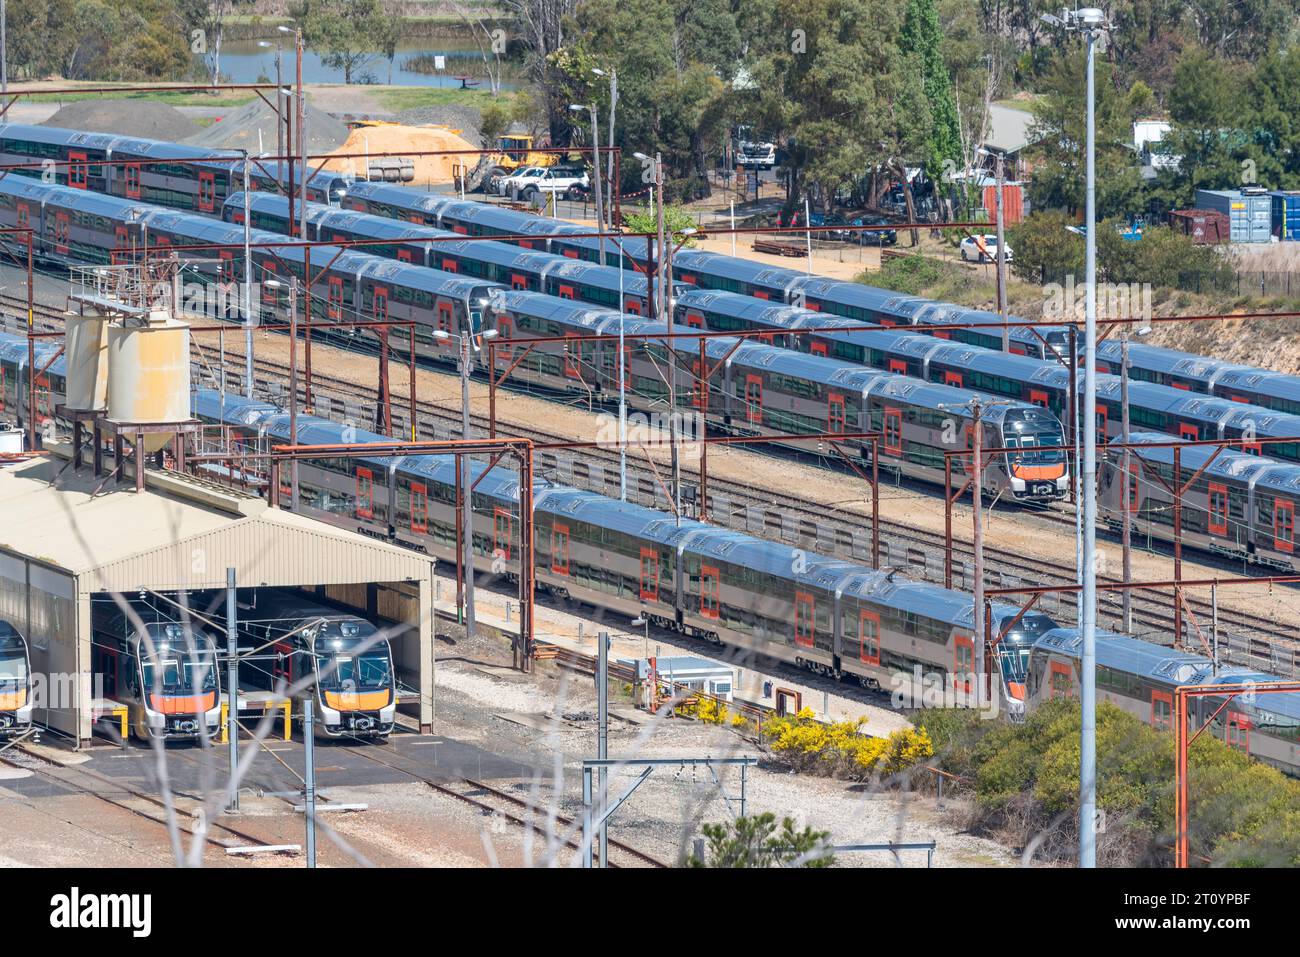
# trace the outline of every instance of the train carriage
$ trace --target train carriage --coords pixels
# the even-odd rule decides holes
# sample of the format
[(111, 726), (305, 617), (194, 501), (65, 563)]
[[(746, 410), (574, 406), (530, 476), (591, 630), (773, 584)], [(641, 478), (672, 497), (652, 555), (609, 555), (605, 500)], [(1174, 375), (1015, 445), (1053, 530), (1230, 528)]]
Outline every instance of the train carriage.
[[(1262, 684), (1279, 680), (1274, 676), (1238, 667), (1216, 667), (1209, 658), (1100, 630), (1095, 641), (1097, 698), (1107, 701), (1155, 728), (1173, 731), (1174, 690), (1179, 686), (1213, 684)], [(1208, 732), (1230, 745), (1293, 776), (1300, 772), (1300, 694), (1240, 695), (1230, 700), (1210, 696), (1188, 700), (1188, 721), (1191, 731), (1209, 724)], [(1082, 638), (1078, 628), (1058, 628), (1041, 635), (1031, 650), (1029, 672), (1029, 701), (1031, 709), (1057, 697), (1078, 698)]]
[(210, 630), (171, 606), (162, 607), (141, 601), (131, 601), (128, 614), (112, 596), (98, 596), (92, 600), (92, 670), (102, 684), (102, 696), (127, 705), (130, 730), (140, 739), (195, 740), (220, 734), (222, 682), (214, 639)]
[(0, 738), (24, 735), (31, 728), (34, 705), (32, 672), (28, 645), (24, 636), (7, 621), (0, 619)]
[[(24, 429), (28, 422), (29, 393), (28, 386), (28, 344), (25, 337), (0, 334), (0, 419), (11, 420)], [(48, 338), (34, 342), (36, 376), (36, 423), (39, 430), (45, 430), (55, 419), (55, 408), (63, 403), (66, 392), (66, 361), (57, 342)]]
[(385, 634), (371, 622), (352, 613), (281, 588), (240, 593), (239, 629), (241, 685), (279, 692), (295, 684), (309, 685), (316, 718), (315, 735), (324, 738), (386, 739), (394, 728), (397, 700), (397, 685), (390, 644)]

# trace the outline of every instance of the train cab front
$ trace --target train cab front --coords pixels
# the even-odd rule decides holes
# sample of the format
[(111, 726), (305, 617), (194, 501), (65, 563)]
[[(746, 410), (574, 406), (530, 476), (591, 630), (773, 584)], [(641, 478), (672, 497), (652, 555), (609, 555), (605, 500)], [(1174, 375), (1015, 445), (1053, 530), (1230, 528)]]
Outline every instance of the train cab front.
[(1002, 424), (1002, 443), (1005, 448), (1024, 450), (1005, 453), (1007, 471), (1010, 489), (1014, 498), (1019, 501), (1048, 502), (1063, 499), (1067, 494), (1070, 482), (1062, 426), (1048, 409), (1026, 409), (1009, 410)]
[(1012, 623), (1016, 613), (1014, 609), (1002, 608), (994, 613), (994, 637), (1006, 631), (996, 645), (996, 657), (1003, 703), (1011, 721), (1023, 721), (1026, 708), (1030, 653), (1039, 636), (1058, 626), (1048, 615), (1034, 612), (1027, 613)]
[(30, 664), (26, 642), (22, 636), (6, 622), (0, 620), (0, 739), (25, 734), (31, 728), (33, 705)]
[(221, 707), (219, 665), (213, 640), (206, 632), (190, 631), (180, 624), (153, 624), (145, 626), (150, 630), (150, 642), (138, 637), (134, 638), (142, 705), (142, 732), (155, 739), (172, 740), (194, 740), (203, 736), (205, 726), (209, 737), (220, 735)]
[(371, 624), (361, 619), (340, 620), (321, 623), (312, 639), (315, 662), (317, 703), (322, 720), (322, 733), (328, 737), (382, 738), (390, 734), (394, 726), (396, 709), (396, 682), (389, 643)]

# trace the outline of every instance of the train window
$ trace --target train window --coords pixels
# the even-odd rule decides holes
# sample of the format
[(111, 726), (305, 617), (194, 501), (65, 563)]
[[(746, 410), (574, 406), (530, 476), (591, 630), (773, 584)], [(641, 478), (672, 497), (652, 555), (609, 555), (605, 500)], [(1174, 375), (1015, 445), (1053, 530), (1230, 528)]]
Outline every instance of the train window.
[(746, 412), (748, 421), (752, 424), (758, 424), (762, 422), (763, 415), (762, 406), (762, 377), (758, 375), (746, 375), (745, 392)]
[(1249, 732), (1251, 725), (1249, 718), (1244, 714), (1230, 710), (1226, 719), (1225, 732), (1225, 743), (1234, 748), (1249, 753)]
[(355, 512), (357, 518), (373, 519), (373, 473), (371, 469), (359, 466), (356, 471), (356, 483)]
[(552, 531), (552, 548), (551, 571), (557, 574), (569, 575), (569, 526), (556, 524)]
[(576, 336), (567, 336), (564, 346), (564, 373), (566, 377), (581, 380), (582, 376), (581, 364), (583, 360), (582, 353), (582, 343)]
[(410, 491), (410, 527), (413, 534), (426, 534), (428, 530), (428, 500), (427, 485), (420, 483), (412, 483)]
[(815, 603), (814, 596), (808, 593), (795, 591), (795, 644), (805, 647), (814, 647), (814, 613)]
[(1294, 551), (1294, 505), (1292, 501), (1276, 497), (1274, 501), (1274, 520), (1275, 548), (1289, 553)]
[(717, 620), (720, 616), (720, 601), (719, 597), (720, 581), (720, 573), (718, 568), (706, 565), (701, 567), (700, 580), (700, 613), (702, 617)]
[(127, 198), (138, 199), (141, 197), (140, 185), (140, 168), (139, 164), (127, 164), (124, 168), (124, 174), (125, 194)]
[(1050, 664), (1048, 698), (1067, 698), (1072, 697), (1072, 682), (1070, 668), (1068, 664), (1052, 661)]
[(880, 615), (874, 612), (862, 610), (859, 617), (859, 638), (860, 642), (859, 657), (862, 662), (876, 665), (880, 664)]
[(1209, 505), (1208, 528), (1211, 534), (1222, 535), (1227, 535), (1228, 511), (1228, 492), (1226, 486), (1220, 484), (1210, 483), (1208, 495)]
[(1095, 422), (1097, 433), (1097, 441), (1100, 445), (1105, 443), (1108, 435), (1108, 411), (1105, 405), (1099, 403), (1096, 408)]
[(884, 412), (884, 444), (887, 452), (896, 455), (902, 455), (902, 413), (900, 409), (886, 408)]
[(1172, 695), (1166, 692), (1151, 690), (1151, 725), (1155, 728), (1169, 730), (1172, 726)]
[(640, 561), (641, 567), (639, 596), (641, 600), (658, 601), (659, 569), (659, 556), (657, 550), (651, 548), (641, 547), (640, 552)]
[(494, 554), (499, 554), (504, 560), (509, 561), (511, 557), (512, 542), (511, 527), (511, 513), (506, 509), (495, 507), (493, 515), (493, 538)]

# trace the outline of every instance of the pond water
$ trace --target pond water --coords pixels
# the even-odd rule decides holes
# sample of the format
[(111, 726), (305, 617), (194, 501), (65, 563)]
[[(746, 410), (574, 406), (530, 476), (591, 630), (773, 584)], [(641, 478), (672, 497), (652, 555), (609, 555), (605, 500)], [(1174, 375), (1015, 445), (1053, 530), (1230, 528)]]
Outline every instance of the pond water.
[[(391, 68), (385, 56), (377, 54), (354, 72), (353, 81), (396, 85), (457, 88), (461, 85), (460, 76), (468, 76), (481, 82), (481, 88), (490, 88), (479, 49), (473, 45), (457, 45), (455, 41), (428, 38), (399, 43)], [(261, 76), (274, 81), (276, 54), (275, 46), (264, 48), (251, 41), (224, 42), (220, 62), (221, 73), (230, 83), (255, 83)], [(325, 67), (318, 53), (307, 48), (303, 56), (303, 78), (305, 83), (340, 83), (344, 81), (343, 70)], [(445, 57), (445, 70), (427, 74), (405, 68), (407, 60), (420, 55)], [(287, 83), (294, 81), (295, 63), (291, 37), (282, 52), (283, 79)], [(501, 86), (505, 90), (515, 90), (519, 84), (517, 64), (505, 62)]]

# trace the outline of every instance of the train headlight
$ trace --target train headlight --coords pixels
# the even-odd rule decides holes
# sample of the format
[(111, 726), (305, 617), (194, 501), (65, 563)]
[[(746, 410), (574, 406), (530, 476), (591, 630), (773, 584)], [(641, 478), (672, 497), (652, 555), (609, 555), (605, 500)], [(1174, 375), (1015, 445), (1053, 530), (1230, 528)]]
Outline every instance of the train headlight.
[(1013, 476), (1010, 480), (1011, 488), (1013, 492), (1022, 492), (1026, 489), (1026, 484), (1024, 480)]

